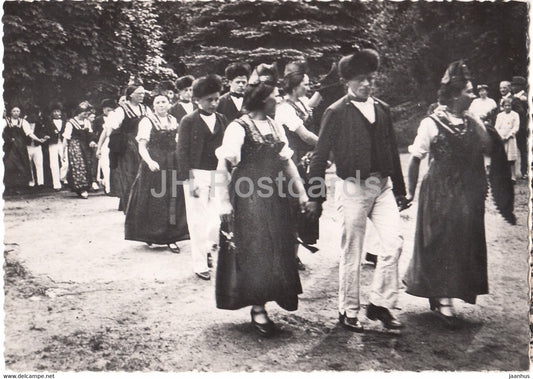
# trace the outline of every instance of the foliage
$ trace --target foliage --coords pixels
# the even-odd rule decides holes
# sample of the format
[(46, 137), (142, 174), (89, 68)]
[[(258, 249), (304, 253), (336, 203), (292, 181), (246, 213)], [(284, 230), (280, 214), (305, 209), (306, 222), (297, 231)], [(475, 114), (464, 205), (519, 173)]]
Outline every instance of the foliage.
[[(328, 71), (332, 62), (353, 50), (353, 46), (375, 46), (381, 53), (381, 66), (377, 80), (377, 95), (397, 108), (395, 116), (402, 122), (402, 129), (424, 113), (427, 105), (435, 100), (440, 78), (447, 64), (454, 60), (464, 58), (473, 73), (475, 84), (482, 82), (489, 84), (492, 97), (496, 97), (498, 81), (517, 75), (527, 76), (527, 2), (299, 2), (275, 0), (252, 2), (245, 1), (225, 2), (91, 2), (4, 2), (4, 59), (5, 97), (10, 104), (47, 106), (52, 100), (75, 103), (84, 97), (96, 103), (104, 97), (116, 97), (131, 75), (143, 78), (149, 88), (157, 81), (187, 74), (223, 73), (226, 66), (236, 60), (252, 64), (277, 62), (281, 72), (289, 60), (307, 58), (312, 82)], [(416, 116), (401, 112), (415, 112)]]
[(163, 67), (161, 33), (150, 3), (52, 2), (48, 3), (26, 2), (5, 2), (4, 7), (4, 60), (5, 96), (9, 104), (19, 104), (27, 109), (34, 104), (45, 109), (53, 99), (63, 101), (72, 106), (82, 99), (88, 99), (95, 103), (105, 96), (116, 96), (120, 87), (126, 83), (130, 75), (142, 76), (149, 79), (163, 75), (173, 76), (173, 72)]
[(236, 61), (246, 62), (254, 66), (260, 63), (277, 62), (281, 70), (289, 60), (307, 58), (311, 74), (316, 76), (327, 72), (333, 60), (338, 59), (341, 49), (366, 42), (364, 30), (366, 23), (370, 22), (372, 12), (368, 12), (365, 5), (357, 2), (349, 3), (326, 2), (318, 3), (270, 1), (266, 2), (193, 3), (185, 5), (181, 3), (164, 3), (165, 13), (177, 12), (187, 8), (187, 20), (189, 24), (167, 45), (168, 60), (172, 62), (181, 62), (190, 73), (197, 75), (209, 72), (221, 74), (229, 63)]

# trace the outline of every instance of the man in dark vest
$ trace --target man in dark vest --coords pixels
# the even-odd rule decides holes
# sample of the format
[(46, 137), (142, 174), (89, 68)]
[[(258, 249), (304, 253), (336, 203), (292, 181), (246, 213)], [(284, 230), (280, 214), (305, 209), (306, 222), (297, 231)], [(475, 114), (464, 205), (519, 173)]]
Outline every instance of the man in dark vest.
[(239, 63), (233, 63), (228, 66), (225, 71), (225, 75), (230, 84), (230, 91), (222, 96), (221, 97), (217, 108), (217, 112), (222, 113), (227, 119), (229, 123), (242, 115), (241, 111), (242, 107), (244, 90), (248, 82), (248, 79), (250, 75), (250, 68), (248, 65)]
[(511, 84), (511, 88), (513, 96), (512, 101), (512, 109), (519, 114), (520, 122), (520, 127), (516, 137), (517, 146), (520, 152), (520, 169), (522, 178), (527, 178), (528, 172), (528, 123), (529, 119), (528, 114), (528, 108), (527, 95), (525, 91), (527, 83), (526, 78), (519, 76), (513, 76)]
[(175, 83), (175, 86), (177, 90), (177, 97), (178, 101), (170, 108), (169, 113), (174, 116), (179, 124), (183, 117), (193, 112), (196, 108), (192, 101), (192, 85), (194, 81), (194, 77), (189, 75), (178, 78)]
[(380, 237), (383, 248), (379, 253), (366, 314), (370, 320), (380, 320), (387, 329), (400, 329), (404, 325), (389, 311), (396, 306), (399, 290), (398, 259), (402, 250), (403, 240), (400, 228), (401, 222), (398, 205), (405, 207), (409, 204), (405, 198), (406, 191), (388, 105), (371, 96), (375, 76), (379, 63), (379, 55), (374, 49), (364, 49), (341, 59), (339, 63), (339, 74), (346, 81), (348, 90), (346, 95), (328, 107), (323, 116), (317, 148), (311, 162), (310, 171), (309, 203), (306, 208), (311, 217), (319, 217), (326, 190), (325, 172), (330, 152), (335, 156), (337, 180), (335, 188), (335, 201), (342, 218), (342, 230), (341, 255), (339, 269), (339, 322), (350, 331), (360, 332), (364, 329), (358, 319), (359, 304), (359, 269), (367, 219), (371, 219)]
[(190, 236), (194, 273), (203, 280), (210, 280), (210, 267), (209, 256), (218, 243), (220, 220), (215, 203), (213, 188), (218, 160), (214, 151), (221, 146), (227, 121), (224, 115), (216, 112), (222, 84), (221, 79), (213, 75), (196, 79), (192, 86), (192, 97), (199, 107), (194, 112), (182, 118), (178, 132), (178, 179), (185, 182), (184, 186), (187, 220)]

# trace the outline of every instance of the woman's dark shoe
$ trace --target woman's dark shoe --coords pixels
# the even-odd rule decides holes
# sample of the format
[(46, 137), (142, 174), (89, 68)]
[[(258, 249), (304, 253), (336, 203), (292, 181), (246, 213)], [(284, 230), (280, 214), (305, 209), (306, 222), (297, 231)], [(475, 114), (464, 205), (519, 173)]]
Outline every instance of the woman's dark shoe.
[(437, 299), (433, 298), (429, 298), (430, 308), (441, 320), (443, 320), (447, 327), (454, 327), (457, 325), (458, 319), (452, 312), (452, 315), (447, 315), (442, 313), (442, 308), (452, 308), (454, 307), (450, 304), (441, 304)]
[[(272, 335), (274, 333), (275, 329), (275, 324), (269, 319), (266, 311), (264, 310), (258, 311), (254, 311), (253, 307), (250, 312), (251, 314), (251, 322), (254, 328), (261, 336), (268, 337)], [(260, 314), (264, 314), (267, 320), (267, 323), (259, 323), (255, 320), (255, 316)]]
[(388, 329), (401, 329), (405, 327), (399, 320), (395, 318), (387, 308), (379, 306), (369, 303), (367, 310), (367, 318), (371, 320), (377, 320), (381, 321), (384, 327)]
[(339, 311), (339, 322), (347, 329), (351, 331), (360, 333), (364, 331), (364, 329), (362, 325), (357, 318), (358, 317), (348, 317), (347, 318), (346, 313), (341, 314)]
[(170, 250), (174, 253), (178, 254), (180, 253), (180, 249), (176, 243), (171, 243), (167, 245)]

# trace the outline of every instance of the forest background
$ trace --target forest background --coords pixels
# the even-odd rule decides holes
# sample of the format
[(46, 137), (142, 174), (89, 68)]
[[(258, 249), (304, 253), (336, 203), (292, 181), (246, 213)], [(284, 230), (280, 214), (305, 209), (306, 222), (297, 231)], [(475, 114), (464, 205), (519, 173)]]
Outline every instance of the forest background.
[(316, 83), (343, 54), (347, 54), (356, 46), (362, 47), (371, 46), (379, 50), (382, 58), (375, 95), (392, 105), (399, 145), (405, 147), (413, 140), (418, 122), (431, 102), (435, 102), (440, 79), (447, 65), (456, 59), (464, 59), (472, 72), (474, 84), (485, 83), (490, 87), (490, 97), (498, 98), (498, 83), (515, 75), (527, 76), (527, 54), (528, 2), (284, 2), (280, 1), (190, 2), (135, 1), (131, 2), (27, 2), (5, 1), (3, 17), (4, 33), (4, 100), (7, 107), (17, 104), (25, 110), (35, 106), (45, 110), (53, 102), (60, 102), (68, 109), (84, 98), (97, 105), (104, 98), (118, 98), (131, 76), (140, 77), (149, 90), (162, 79), (174, 79), (185, 74), (202, 75), (209, 73), (222, 74), (229, 63), (239, 61), (253, 65), (276, 62), (281, 72), (288, 60), (307, 59), (311, 81)]

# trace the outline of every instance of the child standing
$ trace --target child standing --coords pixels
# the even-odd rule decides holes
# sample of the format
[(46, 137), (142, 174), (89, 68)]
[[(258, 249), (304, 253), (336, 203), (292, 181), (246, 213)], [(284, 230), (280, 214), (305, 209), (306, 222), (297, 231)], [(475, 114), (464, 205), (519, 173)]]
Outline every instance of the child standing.
[(515, 135), (519, 130), (520, 121), (518, 113), (512, 110), (512, 98), (505, 98), (502, 102), (503, 111), (498, 114), (496, 119), (495, 128), (498, 133), (503, 140), (507, 157), (511, 169), (512, 179), (514, 183), (516, 180), (514, 165), (519, 156)]

